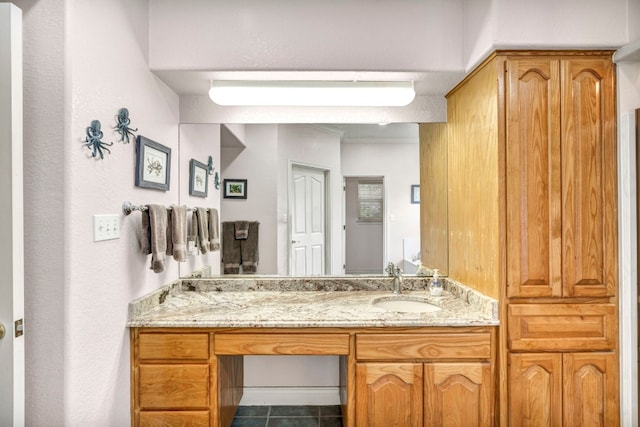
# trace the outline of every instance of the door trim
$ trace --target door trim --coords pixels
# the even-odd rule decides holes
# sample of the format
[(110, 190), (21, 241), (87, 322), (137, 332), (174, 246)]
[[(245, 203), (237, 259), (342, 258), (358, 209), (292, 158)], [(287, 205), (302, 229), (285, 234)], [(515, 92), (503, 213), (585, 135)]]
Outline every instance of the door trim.
[(8, 83), (0, 86), (0, 199), (9, 219), (0, 223), (0, 235), (3, 244), (0, 248), (0, 271), (4, 272), (0, 281), (0, 321), (6, 329), (6, 334), (0, 342), (0, 425), (9, 425), (19, 427), (25, 425), (25, 337), (15, 333), (17, 321), (24, 318), (24, 266), (23, 171), (23, 68), (22, 10), (10, 3), (0, 3), (0, 40), (2, 56), (0, 60), (0, 79)]

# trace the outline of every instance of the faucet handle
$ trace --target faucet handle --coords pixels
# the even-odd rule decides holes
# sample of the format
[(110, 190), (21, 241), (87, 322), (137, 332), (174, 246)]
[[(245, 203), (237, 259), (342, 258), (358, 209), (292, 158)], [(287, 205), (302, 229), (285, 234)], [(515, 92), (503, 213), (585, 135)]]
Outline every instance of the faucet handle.
[(395, 270), (395, 266), (394, 266), (393, 262), (388, 262), (387, 266), (385, 270), (388, 274), (389, 275), (393, 275)]

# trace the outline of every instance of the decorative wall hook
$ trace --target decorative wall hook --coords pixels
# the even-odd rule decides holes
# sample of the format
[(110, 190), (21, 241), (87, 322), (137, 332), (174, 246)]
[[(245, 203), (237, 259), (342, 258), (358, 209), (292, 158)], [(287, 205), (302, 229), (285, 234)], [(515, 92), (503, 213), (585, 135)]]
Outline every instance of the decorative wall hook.
[(107, 147), (113, 145), (113, 142), (109, 143), (106, 143), (101, 140), (103, 136), (103, 132), (101, 130), (101, 124), (99, 120), (93, 120), (90, 126), (86, 128), (86, 136), (83, 141), (86, 147), (92, 150), (92, 157), (96, 157), (99, 153), (100, 159), (104, 158), (103, 150), (110, 154), (111, 152)]
[(137, 132), (139, 129), (130, 127), (131, 121), (129, 117), (129, 113), (128, 109), (123, 107), (119, 111), (117, 117), (117, 124), (114, 128), (120, 135), (120, 141), (126, 143), (130, 143), (130, 137), (136, 138), (134, 132)]
[(215, 189), (219, 189), (220, 188), (220, 184), (219, 175), (218, 173), (213, 166), (213, 161), (212, 156), (209, 156), (208, 159), (207, 169), (209, 175), (214, 175), (214, 185)]

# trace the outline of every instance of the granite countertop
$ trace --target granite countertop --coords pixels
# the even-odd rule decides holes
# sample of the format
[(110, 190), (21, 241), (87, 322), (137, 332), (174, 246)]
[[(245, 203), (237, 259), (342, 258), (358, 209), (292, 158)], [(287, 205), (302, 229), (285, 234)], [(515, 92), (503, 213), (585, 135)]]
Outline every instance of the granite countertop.
[(292, 278), (260, 276), (222, 276), (218, 278), (195, 278), (178, 280), (130, 303), (128, 327), (200, 327), (231, 328), (362, 327), (484, 326), (498, 325), (497, 301), (454, 281), (445, 279), (445, 290), (441, 297), (431, 297), (426, 289), (428, 278), (406, 277), (403, 282), (403, 297), (423, 299), (442, 308), (437, 312), (419, 313), (396, 312), (372, 306), (372, 302), (379, 298), (395, 298), (390, 291), (393, 279), (384, 277), (318, 277)]

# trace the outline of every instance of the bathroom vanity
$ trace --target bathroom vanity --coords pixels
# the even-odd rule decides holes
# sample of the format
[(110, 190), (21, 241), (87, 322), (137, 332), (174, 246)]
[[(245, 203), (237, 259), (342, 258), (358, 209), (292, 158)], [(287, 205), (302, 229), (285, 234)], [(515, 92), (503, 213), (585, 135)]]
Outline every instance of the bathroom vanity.
[[(387, 278), (232, 278), (179, 280), (130, 304), (132, 426), (184, 425), (195, 426), (229, 426), (242, 396), (243, 376), (243, 355), (338, 355), (340, 360), (340, 395), (344, 426), (493, 425), (495, 420), (497, 302), (458, 283), (446, 281), (443, 297), (431, 297), (426, 290), (426, 278), (405, 278), (401, 295), (391, 294), (391, 280)], [(377, 305), (379, 301), (392, 301), (400, 305), (390, 309)], [(408, 311), (401, 311), (406, 300)]]

